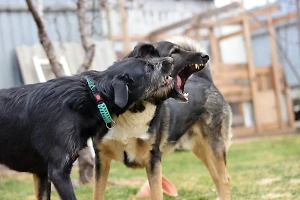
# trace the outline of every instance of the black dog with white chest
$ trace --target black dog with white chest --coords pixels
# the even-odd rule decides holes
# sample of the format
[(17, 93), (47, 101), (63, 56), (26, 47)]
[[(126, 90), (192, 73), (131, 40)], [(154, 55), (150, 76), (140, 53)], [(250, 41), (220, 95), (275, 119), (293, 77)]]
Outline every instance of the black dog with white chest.
[[(129, 58), (115, 63), (104, 72), (89, 71), (77, 76), (57, 78), (43, 83), (32, 84), (14, 88), (0, 90), (0, 163), (5, 165), (14, 170), (24, 172), (28, 172), (34, 174), (35, 191), (38, 199), (50, 199), (51, 181), (62, 199), (72, 200), (76, 199), (70, 177), (71, 168), (78, 155), (78, 151), (86, 146), (87, 139), (96, 136), (100, 138), (104, 135), (96, 135), (108, 127), (98, 110), (99, 102), (105, 103), (110, 115), (118, 115), (123, 113), (134, 103), (141, 100), (162, 98), (161, 94), (171, 89), (173, 84), (169, 76), (174, 68), (171, 58), (161, 58), (152, 45), (145, 44), (141, 49), (137, 58)], [(90, 84), (86, 81), (87, 77)]]

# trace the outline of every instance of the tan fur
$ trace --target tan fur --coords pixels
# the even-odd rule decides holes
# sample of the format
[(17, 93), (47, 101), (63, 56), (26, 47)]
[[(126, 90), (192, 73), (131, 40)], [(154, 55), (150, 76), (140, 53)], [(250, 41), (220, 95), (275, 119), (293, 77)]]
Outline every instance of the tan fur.
[(39, 199), (39, 191), (40, 179), (37, 175), (33, 174), (33, 179), (34, 185), (35, 195), (37, 200), (47, 200), (46, 192), (46, 190), (42, 196), (42, 199)]
[(147, 176), (148, 178), (151, 191), (151, 199), (154, 200), (161, 200), (163, 199), (162, 182), (162, 167), (160, 162), (155, 164), (153, 172), (151, 174), (150, 163), (148, 162), (149, 163), (146, 167)]
[[(99, 179), (95, 179), (94, 188), (93, 199), (96, 200), (102, 200), (104, 197), (104, 192), (105, 190), (108, 177), (108, 176), (110, 169), (111, 158), (106, 155), (105, 152), (100, 152), (101, 164), (100, 173), (101, 175)], [(95, 172), (94, 174), (96, 174)]]
[[(224, 152), (227, 152), (228, 147), (225, 140), (220, 140), (218, 146), (217, 144), (216, 149), (212, 149), (211, 145), (210, 145), (208, 140), (203, 135), (200, 128), (201, 124), (199, 123), (193, 126), (191, 130), (194, 133), (191, 139), (192, 145), (192, 150), (197, 157), (203, 162), (209, 171), (212, 178), (216, 186), (219, 197), (219, 199), (224, 200), (230, 200), (230, 181), (229, 176), (227, 172), (225, 161)], [(226, 133), (222, 133), (223, 136)]]
[[(149, 103), (144, 103), (145, 109), (142, 113), (131, 113), (128, 111), (118, 117), (114, 118), (115, 123), (103, 139), (102, 142), (97, 144), (97, 148), (100, 153), (99, 153), (101, 164), (100, 178), (95, 182), (94, 191), (94, 200), (102, 200), (103, 198), (109, 170), (110, 161), (109, 159), (121, 162), (124, 162), (124, 151), (126, 151), (129, 160), (134, 162), (137, 166), (136, 167), (146, 168), (148, 178), (152, 193), (151, 194), (153, 200), (162, 200), (161, 176), (162, 178), (161, 169), (161, 163), (155, 165), (152, 175), (150, 171), (150, 160), (151, 156), (150, 151), (152, 150), (156, 135), (147, 132), (148, 130), (148, 126), (154, 115), (156, 107)], [(165, 130), (161, 135), (160, 149), (163, 150), (167, 141), (167, 133)], [(107, 166), (102, 169), (103, 162)]]

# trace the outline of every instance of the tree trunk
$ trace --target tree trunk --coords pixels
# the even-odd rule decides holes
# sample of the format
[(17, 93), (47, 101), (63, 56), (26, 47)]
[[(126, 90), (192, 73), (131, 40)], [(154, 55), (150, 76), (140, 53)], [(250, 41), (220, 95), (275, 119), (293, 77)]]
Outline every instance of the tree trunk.
[[(38, 36), (48, 58), (53, 71), (56, 77), (64, 76), (64, 73), (62, 69), (62, 65), (58, 62), (56, 54), (52, 43), (48, 36), (47, 31), (46, 33), (45, 26), (43, 16), (43, 4), (42, 0), (36, 0), (36, 5), (35, 7), (31, 0), (26, 0), (29, 9), (36, 23), (38, 30)], [(84, 61), (78, 70), (78, 74), (89, 69), (92, 63), (94, 57), (95, 51), (95, 45), (93, 44), (89, 45), (89, 41), (88, 36), (86, 29), (86, 19), (85, 4), (85, 0), (78, 0), (77, 4), (78, 8), (78, 14), (79, 30), (82, 42), (83, 48), (85, 49), (86, 55)], [(78, 160), (79, 166), (80, 182), (84, 184), (92, 181), (93, 175), (94, 160), (88, 147), (80, 151)]]

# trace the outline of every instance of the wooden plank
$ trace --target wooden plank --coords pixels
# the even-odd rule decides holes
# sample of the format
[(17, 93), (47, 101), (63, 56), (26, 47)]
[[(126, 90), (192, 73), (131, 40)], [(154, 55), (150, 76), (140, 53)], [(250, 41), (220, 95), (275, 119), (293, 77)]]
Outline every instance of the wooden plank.
[(206, 11), (206, 12), (195, 15), (195, 18), (191, 17), (189, 18), (175, 23), (158, 29), (153, 31), (149, 34), (149, 38), (150, 37), (154, 35), (158, 35), (171, 30), (182, 26), (187, 24), (196, 19), (196, 21), (199, 21), (201, 19), (210, 17), (214, 15), (220, 14), (220, 13), (224, 12), (240, 7), (240, 4), (237, 2), (235, 2), (219, 8), (218, 8)]
[[(291, 18), (295, 18), (297, 16), (296, 14), (296, 10), (295, 12), (291, 12), (285, 15), (279, 17), (273, 18), (273, 24), (274, 24), (291, 19)], [(253, 31), (262, 28), (266, 27), (267, 23), (267, 21), (265, 20), (261, 20), (263, 21), (255, 22), (250, 23), (250, 30)], [(221, 40), (235, 36), (242, 34), (244, 32), (242, 30), (234, 32), (218, 37), (219, 40)]]
[(275, 130), (281, 127), (277, 124), (279, 123), (270, 123), (268, 124), (262, 124), (262, 129), (265, 131), (271, 130)]
[(234, 64), (220, 63), (220, 70), (222, 71), (229, 72), (227, 71), (241, 70), (245, 70), (247, 69), (247, 65), (246, 63), (244, 64)]
[(241, 136), (252, 135), (256, 133), (255, 127), (233, 127), (232, 130), (234, 136)]
[(37, 74), (34, 68), (33, 63), (32, 57), (31, 48), (30, 48), (26, 46), (21, 46), (16, 48), (16, 53), (22, 76), (24, 81), (24, 84), (29, 84), (36, 83), (37, 81)]
[(285, 15), (283, 15), (279, 17), (273, 18), (273, 24), (275, 24), (282, 21), (290, 20), (291, 18), (295, 18), (297, 16), (297, 12), (295, 11), (293, 12), (288, 13)]
[(280, 69), (277, 52), (276, 37), (275, 29), (274, 29), (272, 20), (271, 15), (269, 12), (267, 15), (268, 29), (270, 41), (271, 59), (271, 65), (274, 79), (274, 83), (276, 99), (276, 111), (278, 118), (279, 127), (281, 128), (284, 127), (284, 122), (283, 115), (281, 107), (283, 105), (281, 88), (280, 79)]
[(287, 108), (288, 116), (288, 124), (289, 126), (293, 126), (295, 118), (294, 120), (293, 104), (293, 101), (291, 97), (290, 90), (290, 88), (288, 84), (286, 79), (285, 78), (283, 79), (285, 87), (284, 92), (286, 99)]
[[(260, 118), (261, 125), (265, 124), (276, 123), (278, 124), (278, 117), (276, 114), (277, 110), (276, 105), (276, 99), (275, 92), (272, 90), (268, 90), (266, 91), (260, 91), (257, 93), (258, 97), (257, 102), (258, 100), (258, 107)], [(262, 129), (263, 131), (263, 126)]]
[[(252, 22), (251, 24), (250, 22), (250, 30), (252, 31), (256, 30), (260, 28), (262, 28), (266, 26), (266, 22), (262, 22), (260, 23), (256, 22)], [(219, 40), (222, 40), (232, 37), (242, 34), (243, 34), (243, 30), (238, 30), (240, 31), (237, 31), (218, 37)]]
[(244, 78), (248, 78), (249, 76), (249, 71), (248, 73), (247, 69), (238, 69), (234, 70), (230, 70), (226, 71), (225, 70), (216, 74), (214, 77), (217, 78), (226, 79), (227, 77), (227, 79)]
[(119, 0), (119, 11), (121, 15), (122, 27), (123, 38), (124, 46), (124, 50), (126, 54), (131, 50), (129, 34), (128, 33), (128, 27), (127, 22), (126, 11), (124, 5), (124, 0)]
[(189, 28), (185, 30), (202, 29), (210, 28), (216, 26), (230, 25), (241, 24), (242, 20), (242, 16), (233, 16), (229, 17), (223, 18), (216, 20), (204, 21), (198, 24), (194, 24)]
[(216, 69), (214, 70), (219, 71), (219, 67), (221, 62), (221, 58), (220, 51), (219, 43), (216, 37), (214, 32), (214, 28), (213, 27), (209, 29), (209, 36), (211, 48), (212, 62), (212, 67), (215, 67), (211, 69)]
[(235, 94), (251, 94), (250, 89), (249, 87), (235, 85), (227, 86), (217, 85), (219, 86), (217, 86), (221, 93), (226, 96), (226, 95)]
[[(200, 28), (208, 28), (216, 26), (231, 25), (237, 24), (241, 24), (243, 19), (243, 16), (229, 16), (231, 17), (220, 18), (222, 19), (217, 19), (213, 21), (204, 21), (199, 24), (195, 24), (191, 26), (191, 29)], [(254, 17), (265, 14), (271, 12), (275, 12), (280, 10), (280, 6), (278, 5), (272, 5), (270, 6), (265, 7), (252, 11), (246, 12), (246, 14), (250, 17)]]
[(268, 13), (270, 13), (275, 12), (280, 10), (280, 6), (277, 4), (273, 4), (275, 5), (268, 5), (264, 7), (263, 7), (260, 9), (255, 10), (250, 12), (246, 12), (247, 15), (249, 15), (249, 17), (264, 15)]
[(255, 68), (253, 58), (250, 29), (249, 23), (248, 16), (244, 14), (243, 17), (243, 27), (242, 25), (244, 37), (245, 40), (246, 52), (248, 63), (248, 70), (250, 81), (250, 86), (253, 104), (255, 121), (256, 127), (256, 131), (258, 131), (258, 133), (261, 129), (261, 121), (259, 113), (258, 102), (257, 89), (257, 83), (255, 78), (256, 76)]
[(263, 91), (270, 89), (268, 87), (266, 76), (260, 75), (258, 75), (259, 84), (258, 85), (260, 90)]
[(227, 95), (224, 97), (227, 102), (232, 103), (243, 102), (247, 101), (251, 101), (252, 99), (250, 94), (229, 94), (231, 95)]
[(255, 67), (256, 71), (256, 75), (270, 75), (271, 73), (271, 66), (257, 66)]

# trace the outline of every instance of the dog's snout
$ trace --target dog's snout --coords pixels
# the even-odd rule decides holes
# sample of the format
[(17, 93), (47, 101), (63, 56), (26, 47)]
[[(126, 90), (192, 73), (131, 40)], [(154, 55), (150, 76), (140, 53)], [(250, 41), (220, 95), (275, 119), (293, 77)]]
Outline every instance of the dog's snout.
[(209, 56), (208, 55), (204, 53), (200, 53), (200, 56), (206, 61), (210, 60), (209, 59)]

